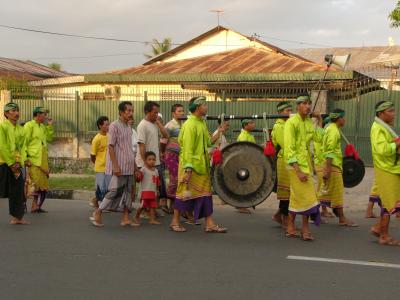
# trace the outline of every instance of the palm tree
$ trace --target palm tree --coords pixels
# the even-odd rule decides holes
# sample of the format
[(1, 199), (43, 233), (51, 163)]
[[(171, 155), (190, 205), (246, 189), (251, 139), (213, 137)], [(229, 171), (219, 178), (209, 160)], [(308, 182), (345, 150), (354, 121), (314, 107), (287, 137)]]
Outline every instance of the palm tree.
[(168, 37), (167, 37), (161, 42), (156, 39), (153, 39), (151, 44), (151, 48), (152, 48), (150, 53), (145, 53), (144, 56), (149, 59), (150, 59), (159, 55), (170, 50), (172, 46), (172, 39)]
[(400, 27), (400, 1), (398, 1), (395, 8), (389, 15), (390, 25), (392, 28), (396, 28)]
[(62, 64), (54, 62), (49, 64), (48, 63), (48, 67), (57, 71), (61, 71), (62, 66), (60, 65)]

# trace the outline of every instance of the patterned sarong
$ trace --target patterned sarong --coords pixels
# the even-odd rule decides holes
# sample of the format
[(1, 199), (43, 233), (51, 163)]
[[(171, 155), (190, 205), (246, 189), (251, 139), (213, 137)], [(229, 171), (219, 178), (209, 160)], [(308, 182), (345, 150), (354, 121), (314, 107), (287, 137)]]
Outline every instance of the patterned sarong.
[(378, 192), (381, 200), (382, 206), (382, 214), (394, 214), (400, 211), (400, 175), (387, 172), (376, 167), (375, 168), (375, 178)]
[(279, 157), (278, 156), (277, 163), (277, 175), (278, 179), (277, 188), (277, 199), (282, 201), (283, 200), (287, 200), (288, 202), (290, 195), (290, 179), (288, 167), (283, 158)]
[(329, 179), (325, 185), (323, 179), (323, 171), (319, 172), (322, 174), (321, 178), (318, 178), (318, 200), (320, 201), (321, 205), (333, 208), (343, 208), (343, 197), (344, 189), (342, 171), (338, 168), (332, 165), (332, 171)]
[(41, 164), (40, 166), (36, 166), (32, 165), (29, 169), (28, 174), (29, 172), (30, 183), (32, 188), (34, 192), (44, 191), (48, 191), (49, 187), (49, 181), (48, 176), (45, 172), (49, 172), (48, 159), (48, 154), (47, 149), (43, 146)]
[(166, 150), (165, 155), (165, 164), (168, 170), (169, 178), (169, 180), (167, 190), (167, 197), (170, 199), (175, 199), (178, 182), (178, 172), (179, 158), (179, 154), (171, 151)]

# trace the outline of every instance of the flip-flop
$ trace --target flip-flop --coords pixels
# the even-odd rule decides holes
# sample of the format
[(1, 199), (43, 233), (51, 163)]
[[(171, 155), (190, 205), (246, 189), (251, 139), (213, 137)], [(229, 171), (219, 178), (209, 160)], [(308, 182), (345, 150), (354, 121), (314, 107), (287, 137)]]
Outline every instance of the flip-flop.
[(301, 233), (298, 231), (296, 231), (292, 233), (286, 232), (285, 235), (286, 237), (291, 238), (299, 238), (301, 237)]
[(380, 245), (391, 246), (400, 246), (400, 241), (394, 240), (393, 238), (389, 238), (388, 240), (383, 243), (380, 240), (379, 243)]
[(183, 226), (179, 225), (171, 225), (169, 226), (171, 231), (176, 232), (183, 233), (181, 232), (186, 232), (186, 230)]
[(314, 238), (310, 232), (305, 232), (307, 233), (302, 233), (302, 237), (303, 241), (314, 241)]
[(104, 224), (102, 223), (98, 223), (98, 222), (94, 220), (90, 222), (96, 227), (104, 227)]
[(355, 223), (339, 223), (339, 226), (350, 227), (359, 227), (359, 225)]
[(205, 233), (227, 233), (227, 228), (221, 227), (218, 225), (214, 225), (213, 227), (205, 228)]
[(374, 215), (368, 215), (370, 216), (366, 215), (365, 218), (370, 219), (377, 218), (377, 216), (373, 214)]

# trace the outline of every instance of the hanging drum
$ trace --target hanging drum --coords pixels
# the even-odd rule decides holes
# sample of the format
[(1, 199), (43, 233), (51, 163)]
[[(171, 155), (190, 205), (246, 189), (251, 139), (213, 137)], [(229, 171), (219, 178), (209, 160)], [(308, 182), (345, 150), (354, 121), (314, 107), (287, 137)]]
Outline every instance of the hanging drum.
[(235, 207), (243, 208), (248, 207), (253, 207), (263, 202), (271, 193), (274, 187), (276, 176), (272, 160), (264, 155), (263, 148), (253, 143), (247, 142), (238, 142), (229, 145), (222, 150), (222, 163), (213, 167), (213, 186), (215, 191), (223, 201)]
[(344, 186), (347, 188), (351, 188), (357, 186), (363, 180), (365, 173), (365, 167), (363, 161), (360, 159), (355, 159), (352, 157), (344, 157), (343, 160), (343, 178)]

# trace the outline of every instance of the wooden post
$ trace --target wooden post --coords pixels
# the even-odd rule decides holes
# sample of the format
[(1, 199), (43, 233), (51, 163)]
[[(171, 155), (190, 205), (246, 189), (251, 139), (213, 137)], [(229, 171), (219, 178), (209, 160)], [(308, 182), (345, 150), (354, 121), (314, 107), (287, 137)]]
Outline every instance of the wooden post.
[[(320, 92), (317, 90), (312, 90), (311, 93), (312, 107), (314, 107), (316, 101), (318, 96), (318, 100), (316, 107), (315, 106), (315, 111), (321, 113), (327, 113), (328, 109), (328, 91), (326, 90), (321, 90)], [(318, 93), (319, 94), (319, 98), (318, 95)]]
[(3, 113), (3, 109), (6, 103), (11, 102), (11, 91), (7, 90), (0, 90), (0, 121), (4, 121), (5, 118)]
[(79, 92), (77, 91), (75, 91), (75, 108), (76, 126), (76, 132), (75, 136), (74, 141), (76, 152), (73, 156), (75, 158), (79, 158), (80, 154), (79, 152), (80, 142), (80, 138), (79, 133), (80, 135), (79, 121), (80, 123), (79, 116)]

